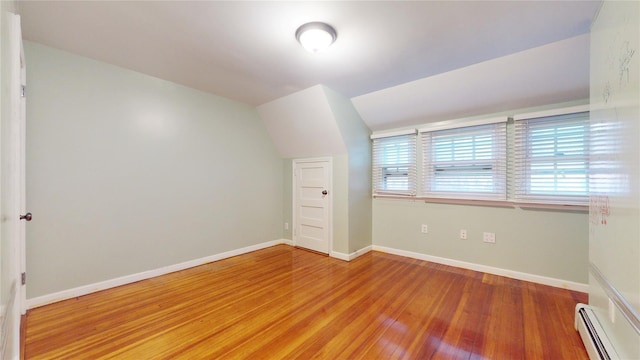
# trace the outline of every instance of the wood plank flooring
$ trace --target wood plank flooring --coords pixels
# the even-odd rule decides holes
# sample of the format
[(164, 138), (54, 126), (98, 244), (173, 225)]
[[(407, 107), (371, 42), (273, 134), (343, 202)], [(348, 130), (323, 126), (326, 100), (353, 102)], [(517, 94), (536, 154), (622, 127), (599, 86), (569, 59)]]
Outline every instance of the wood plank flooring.
[(23, 356), (27, 359), (406, 359), (588, 359), (580, 338), (572, 326), (575, 303), (588, 301), (585, 294), (377, 252), (370, 252), (350, 262), (346, 262), (284, 245), (280, 245), (225, 260), (30, 310), (27, 314)]

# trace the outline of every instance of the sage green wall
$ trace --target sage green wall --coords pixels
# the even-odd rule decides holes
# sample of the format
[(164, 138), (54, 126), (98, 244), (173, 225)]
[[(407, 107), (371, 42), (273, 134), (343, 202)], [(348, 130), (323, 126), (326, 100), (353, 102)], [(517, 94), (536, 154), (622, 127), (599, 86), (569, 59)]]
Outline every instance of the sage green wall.
[(283, 221), (288, 224), (288, 229), (284, 229), (283, 235), (283, 239), (293, 240), (293, 212), (292, 208), (293, 200), (292, 184), (293, 180), (293, 159), (283, 159)]
[[(373, 244), (428, 255), (547, 277), (584, 284), (588, 284), (588, 212), (567, 212), (551, 210), (537, 210), (500, 207), (427, 203), (423, 201), (375, 199), (373, 203)], [(575, 101), (522, 109), (502, 111), (498, 113), (453, 120), (461, 123), (471, 120), (569, 107), (588, 104), (588, 98)], [(482, 242), (482, 232), (492, 232), (496, 234), (496, 245)], [(468, 240), (459, 240), (459, 232), (462, 228), (468, 231)], [(509, 142), (513, 135), (513, 123), (509, 122), (507, 128)], [(421, 233), (421, 224), (427, 224), (430, 231), (426, 235)], [(418, 161), (418, 179), (421, 175), (421, 160), (419, 156)], [(421, 145), (419, 141), (417, 154), (421, 154)]]
[(371, 214), (372, 210), (371, 187), (371, 151), (370, 130), (363, 121), (350, 100), (338, 93), (324, 86), (324, 90), (344, 142), (347, 148), (348, 156), (346, 160), (347, 172), (347, 195), (348, 231), (347, 235), (348, 241), (347, 248), (343, 252), (348, 254), (372, 245), (371, 228)]
[(333, 195), (332, 199), (333, 223), (333, 242), (332, 251), (344, 254), (349, 254), (349, 249), (350, 235), (349, 230), (351, 219), (351, 215), (349, 211), (349, 157), (346, 155), (338, 155), (333, 157), (333, 165), (332, 169), (333, 177), (332, 182)]
[[(423, 254), (565, 280), (586, 284), (588, 280), (587, 272), (588, 258), (588, 214), (567, 212), (532, 210), (493, 207), (427, 203), (420, 201), (375, 199), (373, 203), (373, 244)], [(496, 234), (496, 244), (483, 243), (482, 232), (492, 232)], [(468, 239), (462, 241), (459, 237), (459, 229), (467, 229)], [(428, 234), (421, 233), (421, 224), (428, 224)]]
[(36, 44), (28, 42), (25, 47), (28, 73), (27, 138), (27, 204), (34, 217), (27, 230), (27, 270), (29, 274), (28, 298), (35, 297), (283, 238), (283, 206), (283, 164), (255, 108), (145, 75)]

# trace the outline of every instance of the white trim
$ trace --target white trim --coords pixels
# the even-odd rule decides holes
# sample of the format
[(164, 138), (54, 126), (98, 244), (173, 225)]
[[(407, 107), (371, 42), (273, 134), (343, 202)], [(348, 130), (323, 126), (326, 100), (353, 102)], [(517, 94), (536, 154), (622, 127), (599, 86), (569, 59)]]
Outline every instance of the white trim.
[(328, 164), (328, 185), (326, 190), (328, 191), (330, 197), (327, 205), (328, 207), (328, 248), (326, 253), (329, 254), (333, 251), (333, 177), (333, 157), (316, 157), (314, 158), (301, 158), (292, 160), (292, 226), (293, 224), (292, 233), (292, 242), (293, 246), (298, 246), (296, 241), (298, 236), (296, 229), (297, 229), (297, 223), (298, 219), (296, 197), (297, 199), (297, 178), (296, 174), (297, 170), (297, 165), (300, 163), (325, 162)]
[(627, 300), (621, 292), (610, 282), (593, 262), (590, 262), (589, 267), (589, 272), (604, 291), (609, 299), (615, 305), (638, 335), (640, 335), (640, 314), (637, 313), (632, 305)]
[[(275, 240), (275, 244), (267, 246), (264, 247), (264, 248), (281, 244), (287, 245), (293, 247), (294, 245), (293, 241), (289, 239), (278, 239), (280, 240)], [(268, 243), (263, 243), (266, 244)], [(273, 240), (272, 242), (274, 242)]]
[(579, 283), (570, 281), (521, 272), (472, 263), (451, 259), (434, 256), (403, 250), (395, 249), (383, 246), (373, 245), (372, 250), (436, 263), (477, 271), (510, 278), (537, 283), (545, 285), (587, 293), (588, 291), (588, 284)]
[(341, 260), (346, 261), (350, 261), (349, 256), (349, 254), (342, 253), (340, 252), (333, 251), (328, 255), (331, 257)]
[(473, 120), (465, 121), (457, 121), (453, 120), (449, 121), (438, 122), (431, 124), (419, 129), (419, 133), (460, 128), (476, 126), (485, 125), (507, 122), (509, 117), (505, 116), (501, 116), (499, 117), (489, 118)]
[(290, 234), (292, 246), (296, 246), (296, 241), (297, 233), (296, 229), (297, 225), (296, 223), (297, 219), (296, 212), (296, 183), (297, 179), (296, 172), (296, 159), (292, 159), (291, 164), (291, 206), (292, 204), (291, 213), (291, 234)]
[(292, 159), (292, 163), (296, 163), (296, 162), (300, 163), (313, 162), (327, 161), (331, 161), (333, 158), (329, 156), (325, 156), (326, 157), (301, 158), (298, 158)]
[(0, 358), (12, 359), (18, 359), (20, 355), (20, 338), (21, 316), (24, 305), (24, 288), (21, 284), (21, 275), (24, 264), (23, 258), (25, 222), (19, 220), (19, 215), (23, 214), (24, 196), (24, 149), (25, 101), (21, 94), (24, 83), (23, 78), (26, 74), (22, 66), (24, 62), (21, 25), (21, 15), (8, 11), (0, 14), (7, 23), (3, 28), (8, 30), (7, 41), (8, 56), (3, 56), (3, 60), (8, 61), (2, 66), (8, 68), (6, 79), (2, 77), (3, 90), (5, 85), (9, 86), (7, 93), (8, 102), (2, 104), (3, 122), (6, 113), (6, 120), (8, 124), (3, 135), (8, 141), (2, 144), (2, 151), (7, 150), (7, 155), (2, 162), (2, 168), (8, 172), (3, 178), (7, 179), (6, 185), (8, 190), (14, 196), (2, 196), (3, 207), (8, 211), (7, 218), (2, 222), (3, 232), (7, 234), (6, 241), (7, 247), (2, 247), (3, 255), (12, 266), (3, 266), (3, 280), (11, 283), (3, 286), (10, 286), (1, 315), (2, 319), (0, 330)]
[(373, 139), (383, 138), (390, 137), (406, 135), (416, 134), (418, 130), (414, 129), (409, 129), (405, 130), (402, 130), (392, 131), (380, 133), (375, 133), (370, 135), (370, 138)]
[(190, 268), (216, 261), (274, 246), (280, 244), (293, 245), (292, 241), (287, 239), (279, 239), (217, 254), (155, 269), (116, 278), (96, 283), (65, 290), (58, 292), (37, 297), (26, 300), (27, 310), (60, 301), (65, 300), (103, 290), (120, 286)]
[(536, 112), (526, 113), (512, 116), (515, 121), (538, 118), (554, 116), (576, 113), (586, 112), (590, 111), (590, 105), (580, 105), (578, 106), (568, 107), (566, 108), (554, 109)]
[(419, 196), (415, 196), (384, 194), (374, 194), (373, 199), (391, 199), (400, 200), (423, 201), (426, 203), (436, 203), (458, 205), (487, 206), (492, 207), (502, 207), (528, 209), (541, 209), (580, 212), (589, 212), (589, 205), (587, 204), (580, 205), (576, 204), (546, 203), (524, 202), (512, 200), (470, 199), (443, 198), (438, 198)]
[(334, 194), (333, 189), (334, 191), (333, 162), (333, 158), (328, 156), (327, 160), (329, 165), (328, 174), (329, 180), (328, 184), (329, 188), (328, 215), (329, 217), (328, 222), (329, 226), (328, 237), (329, 246), (328, 251), (329, 255), (333, 251), (334, 245), (334, 239), (333, 235), (334, 227), (333, 211), (334, 199)]
[[(279, 239), (271, 241), (204, 257), (173, 265), (129, 275), (62, 291), (29, 299), (26, 300), (27, 309), (31, 309), (57, 302), (120, 286), (190, 268), (239, 255), (282, 244), (293, 246), (293, 241), (286, 239)], [(588, 284), (579, 283), (531, 274), (439, 257), (376, 245), (371, 245), (349, 254), (337, 252), (331, 252), (331, 257), (346, 261), (350, 261), (371, 251), (378, 251), (405, 257), (417, 259), (507, 277), (582, 292), (588, 292)]]
[(332, 251), (330, 254), (331, 257), (346, 261), (350, 261), (362, 255), (371, 251), (372, 249), (372, 245), (363, 248), (349, 254), (347, 254), (339, 252)]

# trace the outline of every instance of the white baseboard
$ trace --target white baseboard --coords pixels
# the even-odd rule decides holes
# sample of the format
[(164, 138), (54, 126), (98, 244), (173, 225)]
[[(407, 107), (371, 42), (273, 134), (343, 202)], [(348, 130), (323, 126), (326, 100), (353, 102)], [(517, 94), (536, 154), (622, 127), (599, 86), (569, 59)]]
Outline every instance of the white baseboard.
[(330, 254), (331, 257), (346, 261), (350, 261), (372, 250), (372, 246), (370, 244), (369, 246), (348, 254), (332, 251)]
[[(231, 257), (281, 244), (293, 246), (293, 241), (286, 239), (279, 239), (201, 258), (152, 270), (142, 272), (112, 279), (33, 298), (26, 300), (26, 308), (30, 309), (60, 301), (127, 284), (182, 270)], [(488, 266), (439, 257), (381, 246), (371, 245), (349, 254), (337, 252), (331, 252), (330, 256), (345, 261), (350, 261), (372, 250), (462, 268), (503, 276), (520, 280), (529, 281), (546, 285), (588, 293), (588, 284), (579, 283)]]
[(408, 251), (381, 246), (373, 245), (372, 250), (436, 263), (462, 268), (491, 274), (532, 282), (550, 286), (588, 293), (588, 284), (579, 283), (560, 279), (553, 278), (494, 267), (451, 259), (434, 256)]
[(123, 285), (186, 269), (208, 263), (239, 255), (281, 244), (293, 245), (292, 240), (283, 239), (279, 239), (217, 254), (172, 265), (167, 266), (160, 268), (120, 277), (100, 282), (70, 289), (25, 300), (27, 309), (30, 309), (60, 301)]
[(294, 246), (293, 240), (285, 239), (281, 239), (276, 241), (279, 242), (276, 244), (283, 244), (291, 246)]

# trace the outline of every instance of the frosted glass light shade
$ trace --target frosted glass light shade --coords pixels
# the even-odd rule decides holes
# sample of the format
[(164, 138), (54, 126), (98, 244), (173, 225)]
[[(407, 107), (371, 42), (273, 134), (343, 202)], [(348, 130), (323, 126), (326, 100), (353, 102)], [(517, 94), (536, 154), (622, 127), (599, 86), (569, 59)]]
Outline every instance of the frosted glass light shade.
[(336, 40), (337, 36), (335, 29), (327, 24), (319, 22), (314, 22), (301, 25), (296, 32), (296, 38), (305, 49), (312, 53), (319, 53), (325, 50)]

